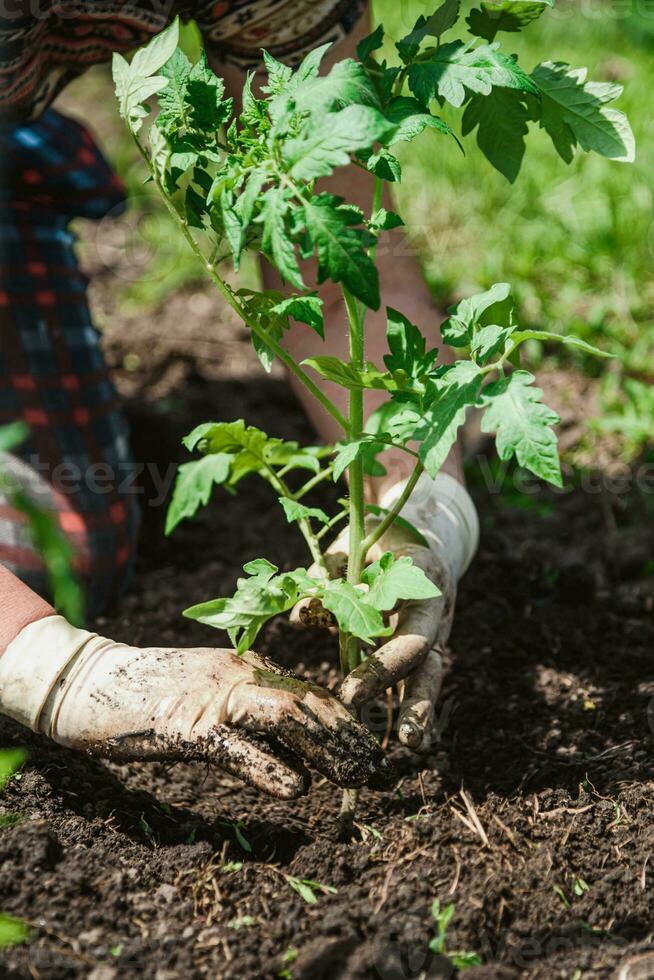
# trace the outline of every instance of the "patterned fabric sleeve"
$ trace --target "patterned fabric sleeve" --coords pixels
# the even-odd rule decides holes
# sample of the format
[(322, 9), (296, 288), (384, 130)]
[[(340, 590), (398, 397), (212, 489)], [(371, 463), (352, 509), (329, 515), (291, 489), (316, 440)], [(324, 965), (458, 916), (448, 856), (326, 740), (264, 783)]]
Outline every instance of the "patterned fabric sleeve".
[(364, 10), (365, 0), (224, 0), (217, 2), (185, 2), (149, 0), (137, 3), (112, 0), (20, 0), (0, 13), (0, 123), (37, 118), (68, 82), (92, 65), (110, 60), (113, 51), (128, 52), (164, 28), (175, 15), (195, 19), (204, 35), (208, 51), (229, 62), (248, 67), (259, 60), (260, 47), (265, 47), (278, 58), (292, 62), (322, 41), (336, 41), (350, 31)]

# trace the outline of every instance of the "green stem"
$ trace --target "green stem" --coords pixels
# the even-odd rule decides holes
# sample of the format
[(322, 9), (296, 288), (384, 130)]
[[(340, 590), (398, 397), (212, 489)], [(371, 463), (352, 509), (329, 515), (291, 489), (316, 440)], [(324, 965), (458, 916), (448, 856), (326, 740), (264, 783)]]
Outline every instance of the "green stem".
[(298, 490), (292, 495), (293, 499), (299, 501), (316, 486), (328, 478), (332, 476), (333, 471), (333, 467), (331, 464), (330, 466), (322, 470), (314, 477), (309, 480)]
[(424, 470), (423, 464), (418, 461), (401, 495), (394, 506), (388, 513), (381, 522), (365, 539), (362, 544), (363, 554), (367, 554), (372, 547), (379, 541), (394, 522), (401, 512), (408, 500)]
[[(365, 511), (363, 463), (360, 457), (352, 462), (348, 468), (349, 482), (349, 549), (347, 575), (347, 582), (356, 587), (360, 582), (364, 564), (365, 555), (362, 545), (365, 534)], [(364, 367), (364, 344), (363, 323), (358, 304), (347, 288), (343, 286), (343, 293), (348, 317), (350, 357), (353, 366), (360, 369)], [(350, 438), (357, 439), (363, 431), (364, 416), (363, 389), (351, 389), (349, 399), (349, 428)], [(361, 658), (361, 642), (352, 636), (347, 638), (347, 673), (353, 670), (359, 665)]]

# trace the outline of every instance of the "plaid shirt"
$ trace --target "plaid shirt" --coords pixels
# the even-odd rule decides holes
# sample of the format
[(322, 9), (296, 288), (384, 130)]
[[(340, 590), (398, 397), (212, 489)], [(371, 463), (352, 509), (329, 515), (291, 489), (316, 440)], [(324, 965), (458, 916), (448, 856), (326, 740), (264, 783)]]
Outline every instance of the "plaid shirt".
[[(57, 512), (60, 526), (73, 542), (78, 556), (77, 569), (87, 586), (87, 612), (97, 612), (123, 587), (133, 555), (138, 520), (134, 496), (120, 490), (129, 481), (131, 459), (126, 424), (118, 409), (115, 390), (109, 377), (86, 299), (87, 283), (77, 264), (69, 221), (76, 216), (98, 218), (123, 205), (123, 189), (83, 126), (49, 109), (37, 123), (0, 130), (0, 154), (8, 169), (0, 191), (0, 425), (22, 418), (30, 427), (30, 437), (16, 453), (48, 484), (47, 504)], [(42, 595), (46, 590), (41, 559), (31, 550), (20, 515), (0, 499), (0, 560)]]

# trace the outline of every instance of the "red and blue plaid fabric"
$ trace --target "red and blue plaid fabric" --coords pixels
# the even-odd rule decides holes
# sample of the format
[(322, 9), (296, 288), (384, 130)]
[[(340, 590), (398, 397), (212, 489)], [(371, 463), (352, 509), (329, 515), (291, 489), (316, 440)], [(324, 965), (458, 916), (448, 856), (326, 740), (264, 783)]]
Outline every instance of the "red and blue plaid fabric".
[[(97, 219), (123, 203), (123, 189), (84, 127), (50, 109), (36, 123), (0, 129), (0, 154), (5, 171), (0, 190), (0, 425), (22, 418), (30, 427), (30, 437), (16, 454), (47, 482), (60, 525), (76, 548), (78, 573), (87, 586), (87, 611), (92, 614), (104, 607), (123, 588), (133, 556), (138, 520), (135, 498), (127, 492), (131, 466), (128, 434), (91, 319), (86, 297), (87, 283), (78, 266), (69, 221), (78, 215)], [(22, 518), (3, 501), (0, 507), (0, 560), (39, 593), (47, 594), (42, 562), (21, 530)]]

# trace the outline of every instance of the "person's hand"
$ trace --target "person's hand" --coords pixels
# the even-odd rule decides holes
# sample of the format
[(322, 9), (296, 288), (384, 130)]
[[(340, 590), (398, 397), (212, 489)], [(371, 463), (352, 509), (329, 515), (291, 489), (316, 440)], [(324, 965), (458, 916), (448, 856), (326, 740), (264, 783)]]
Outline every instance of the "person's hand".
[(273, 796), (290, 800), (307, 791), (309, 780), (305, 762), (342, 787), (386, 781), (391, 769), (376, 741), (336, 698), (320, 687), (294, 677), (252, 651), (238, 657), (231, 649), (142, 649), (115, 642), (70, 626), (61, 616), (51, 616), (25, 627), (0, 659), (0, 711), (64, 745), (119, 761), (140, 760), (209, 761)]
[[(466, 570), (476, 550), (479, 533), (478, 520), (474, 504), (463, 486), (448, 474), (439, 474), (435, 480), (422, 476), (401, 515), (420, 532), (429, 546), (417, 543), (416, 536), (405, 526), (396, 523), (368, 553), (367, 562), (378, 560), (385, 552), (392, 552), (396, 557), (409, 556), (442, 593), (434, 599), (403, 603), (390, 620), (395, 627), (392, 637), (375, 651), (343, 681), (339, 695), (344, 704), (358, 708), (399, 682), (405, 682), (398, 724), (399, 740), (416, 752), (426, 752), (431, 744), (435, 714), (434, 708), (442, 685), (442, 650), (448, 639), (452, 625), (458, 580)], [(327, 564), (332, 575), (344, 575), (347, 561), (348, 532), (347, 528), (327, 550)], [(391, 509), (405, 488), (402, 481), (387, 491), (380, 503), (383, 508)], [(316, 621), (316, 610), (305, 604), (297, 609), (294, 618), (309, 624)], [(375, 525), (372, 519), (368, 522), (368, 530)]]

